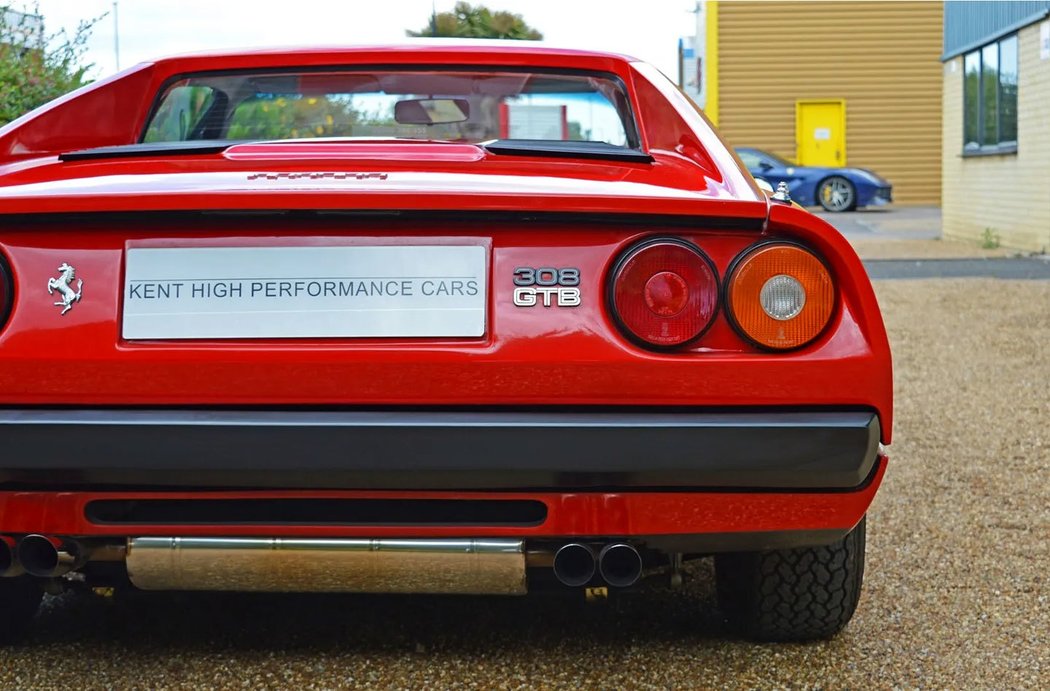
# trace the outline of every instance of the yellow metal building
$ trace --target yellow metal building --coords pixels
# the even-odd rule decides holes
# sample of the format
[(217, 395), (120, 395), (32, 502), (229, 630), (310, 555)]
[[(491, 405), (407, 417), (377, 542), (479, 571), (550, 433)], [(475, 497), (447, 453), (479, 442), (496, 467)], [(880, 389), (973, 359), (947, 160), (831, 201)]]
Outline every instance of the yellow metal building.
[(872, 169), (893, 183), (895, 201), (902, 204), (939, 204), (941, 192), (941, 125), (943, 84), (941, 66), (943, 2), (751, 2), (724, 0), (705, 4), (707, 101), (705, 109), (731, 144), (765, 149), (802, 165), (856, 166)]

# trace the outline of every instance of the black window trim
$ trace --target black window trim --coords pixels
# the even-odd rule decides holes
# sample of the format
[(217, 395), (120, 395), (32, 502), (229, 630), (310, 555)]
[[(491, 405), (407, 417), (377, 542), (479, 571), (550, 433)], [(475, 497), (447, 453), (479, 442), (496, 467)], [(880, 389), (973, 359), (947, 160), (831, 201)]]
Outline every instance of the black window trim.
[[(962, 139), (962, 158), (1017, 154), (1018, 148), (1018, 136), (1012, 140), (1002, 140), (1002, 112), (1001, 108), (1003, 88), (1001, 76), (1002, 72), (1002, 43), (1013, 38), (1016, 44), (1017, 52), (1015, 63), (1018, 73), (1020, 72), (1020, 41), (1018, 32), (1003, 34), (992, 40), (961, 53), (963, 86), (962, 97), (963, 126)], [(997, 113), (996, 132), (997, 144), (980, 144), (976, 147), (969, 147), (967, 141), (966, 58), (975, 54), (978, 60), (977, 103), (977, 128), (978, 138), (983, 137), (984, 125), (984, 62), (983, 53), (984, 49), (994, 44), (997, 49), (997, 68), (998, 82), (996, 92), (996, 109)]]

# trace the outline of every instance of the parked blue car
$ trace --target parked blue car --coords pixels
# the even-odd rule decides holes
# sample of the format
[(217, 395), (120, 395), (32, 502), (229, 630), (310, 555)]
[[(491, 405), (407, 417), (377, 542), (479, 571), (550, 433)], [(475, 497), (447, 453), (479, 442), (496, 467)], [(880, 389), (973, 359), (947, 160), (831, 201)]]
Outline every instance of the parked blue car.
[(765, 180), (775, 189), (781, 181), (787, 183), (792, 200), (803, 206), (821, 206), (829, 212), (851, 211), (859, 207), (884, 205), (892, 202), (892, 184), (872, 171), (859, 168), (833, 168), (797, 166), (768, 152), (751, 148), (737, 148), (736, 152), (752, 175)]

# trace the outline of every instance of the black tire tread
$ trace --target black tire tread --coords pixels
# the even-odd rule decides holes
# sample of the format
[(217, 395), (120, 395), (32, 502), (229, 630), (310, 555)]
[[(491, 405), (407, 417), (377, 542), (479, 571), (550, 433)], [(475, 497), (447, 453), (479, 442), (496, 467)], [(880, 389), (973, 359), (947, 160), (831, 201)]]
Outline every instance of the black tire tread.
[(865, 522), (863, 518), (860, 523), (840, 541), (827, 546), (758, 552), (734, 553), (716, 556), (716, 573), (719, 604), (732, 625), (748, 638), (765, 641), (800, 641), (829, 638), (841, 631), (852, 617), (858, 604), (863, 580), (865, 541)]

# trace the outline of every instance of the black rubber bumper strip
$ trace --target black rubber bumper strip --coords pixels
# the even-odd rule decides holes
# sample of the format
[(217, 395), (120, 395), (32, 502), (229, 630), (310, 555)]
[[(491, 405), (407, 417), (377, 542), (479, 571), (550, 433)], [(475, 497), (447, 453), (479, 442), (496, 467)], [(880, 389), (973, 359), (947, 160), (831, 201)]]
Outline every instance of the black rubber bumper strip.
[(0, 410), (0, 485), (8, 487), (141, 487), (462, 490), (645, 488), (685, 488), (827, 490), (856, 488), (867, 478), (879, 452), (880, 426), (874, 412), (358, 412), (187, 410)]

